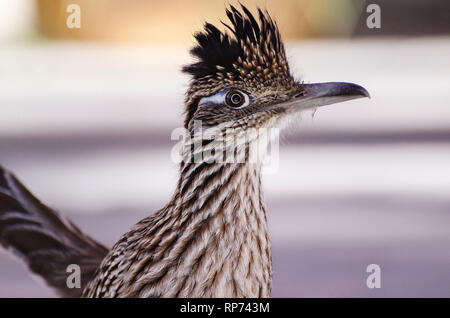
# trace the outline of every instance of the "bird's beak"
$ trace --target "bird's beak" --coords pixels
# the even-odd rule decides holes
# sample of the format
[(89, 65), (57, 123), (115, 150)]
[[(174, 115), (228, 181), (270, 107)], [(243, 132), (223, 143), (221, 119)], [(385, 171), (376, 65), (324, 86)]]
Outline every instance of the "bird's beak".
[(352, 83), (338, 82), (327, 82), (329, 83), (324, 83), (302, 84), (302, 91), (291, 98), (286, 104), (286, 106), (293, 106), (295, 110), (300, 110), (328, 105), (359, 98), (370, 97), (370, 96), (367, 90), (361, 86)]

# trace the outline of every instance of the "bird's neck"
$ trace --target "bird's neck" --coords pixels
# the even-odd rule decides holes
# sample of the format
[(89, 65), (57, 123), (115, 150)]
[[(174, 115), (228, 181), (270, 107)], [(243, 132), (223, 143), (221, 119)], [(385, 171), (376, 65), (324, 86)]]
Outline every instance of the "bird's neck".
[(181, 165), (180, 177), (175, 195), (171, 204), (171, 216), (178, 221), (174, 225), (185, 250), (181, 261), (184, 273), (189, 273), (185, 279), (191, 282), (178, 297), (191, 295), (217, 297), (266, 297), (270, 295), (272, 269), (270, 244), (267, 227), (266, 209), (263, 196), (259, 163), (251, 163), (247, 160), (242, 163), (186, 163)]
[(270, 297), (272, 274), (272, 264), (270, 244), (267, 228), (266, 210), (263, 197), (259, 163), (252, 163), (246, 158), (242, 163), (232, 163), (182, 162), (180, 169), (180, 177), (172, 200), (162, 209), (155, 214), (139, 222), (123, 238), (115, 249), (119, 251), (133, 251), (122, 266), (127, 268), (126, 286), (120, 287), (127, 292), (122, 296), (133, 297)]

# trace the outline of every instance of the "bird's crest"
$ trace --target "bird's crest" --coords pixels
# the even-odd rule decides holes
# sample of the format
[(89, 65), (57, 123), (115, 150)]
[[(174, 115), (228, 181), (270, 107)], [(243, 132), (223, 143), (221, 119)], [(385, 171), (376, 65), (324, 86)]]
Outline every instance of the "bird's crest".
[(183, 72), (190, 74), (193, 78), (186, 99), (186, 109), (185, 126), (187, 126), (196, 111), (200, 98), (211, 95), (224, 88), (237, 86), (250, 91), (262, 93), (268, 89), (275, 91), (282, 89), (288, 90), (295, 87), (295, 82), (290, 74), (283, 43), (276, 22), (272, 19), (267, 11), (258, 10), (258, 21), (245, 6), (241, 5), (242, 12), (231, 6), (226, 12), (231, 24), (223, 23), (230, 32), (221, 31), (210, 23), (205, 23), (204, 30), (195, 34), (197, 44), (191, 49), (191, 53), (198, 61), (183, 68)]
[(183, 71), (193, 76), (194, 80), (209, 79), (240, 81), (247, 81), (251, 80), (268, 81), (281, 77), (290, 76), (284, 48), (276, 22), (272, 19), (267, 11), (258, 10), (259, 23), (245, 6), (241, 5), (242, 13), (233, 6), (225, 11), (232, 25), (221, 22), (228, 28), (231, 33), (221, 31), (210, 23), (205, 23), (204, 30), (196, 34), (197, 45), (191, 49), (191, 53), (198, 61), (184, 67)]

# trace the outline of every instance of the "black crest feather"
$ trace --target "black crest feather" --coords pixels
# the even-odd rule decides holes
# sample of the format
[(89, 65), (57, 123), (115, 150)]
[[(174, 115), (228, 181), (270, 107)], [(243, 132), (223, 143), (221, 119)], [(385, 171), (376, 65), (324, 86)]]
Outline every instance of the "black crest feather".
[(259, 23), (246, 7), (241, 4), (242, 12), (231, 6), (226, 12), (231, 24), (222, 23), (231, 31), (231, 34), (221, 31), (213, 25), (209, 23), (205, 23), (204, 30), (195, 34), (197, 45), (191, 49), (191, 53), (198, 61), (183, 68), (183, 72), (190, 74), (195, 79), (199, 79), (209, 75), (214, 75), (218, 73), (231, 74), (239, 75), (239, 71), (235, 67), (236, 63), (240, 57), (242, 61), (247, 61), (251, 57), (246, 50), (260, 48), (262, 54), (271, 55), (266, 57), (265, 61), (269, 63), (270, 59), (274, 57), (285, 57), (284, 49), (277, 26), (268, 13), (258, 9)]

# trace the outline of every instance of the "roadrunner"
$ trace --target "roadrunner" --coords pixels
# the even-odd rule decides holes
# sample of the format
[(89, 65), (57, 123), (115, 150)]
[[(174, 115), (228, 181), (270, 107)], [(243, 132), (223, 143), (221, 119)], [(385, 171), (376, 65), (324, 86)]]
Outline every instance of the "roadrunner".
[[(40, 276), (63, 297), (270, 297), (272, 274), (271, 249), (260, 173), (261, 162), (249, 160), (252, 147), (259, 138), (257, 133), (243, 142), (235, 142), (230, 152), (243, 154), (240, 161), (234, 162), (219, 160), (221, 151), (210, 151), (214, 142), (203, 140), (197, 144), (187, 137), (183, 153), (189, 153), (180, 164), (179, 179), (171, 201), (159, 211), (137, 223), (109, 250), (85, 234), (72, 223), (39, 201), (8, 171), (0, 168), (0, 243), (21, 257), (32, 272)], [(290, 73), (283, 43), (277, 26), (268, 13), (259, 10), (256, 18), (243, 5), (239, 10), (232, 6), (225, 11), (230, 21), (225, 27), (227, 31), (222, 31), (207, 22), (203, 31), (196, 34), (196, 45), (191, 52), (196, 61), (182, 70), (192, 77), (185, 101), (186, 111), (184, 127), (194, 137), (196, 123), (201, 123), (202, 131), (210, 130), (235, 136), (237, 131), (248, 131), (263, 128), (282, 128), (302, 110), (369, 96), (363, 87), (349, 83), (330, 83), (308, 84), (295, 80)], [(81, 288), (68, 288), (66, 269), (72, 263), (81, 267)]]

